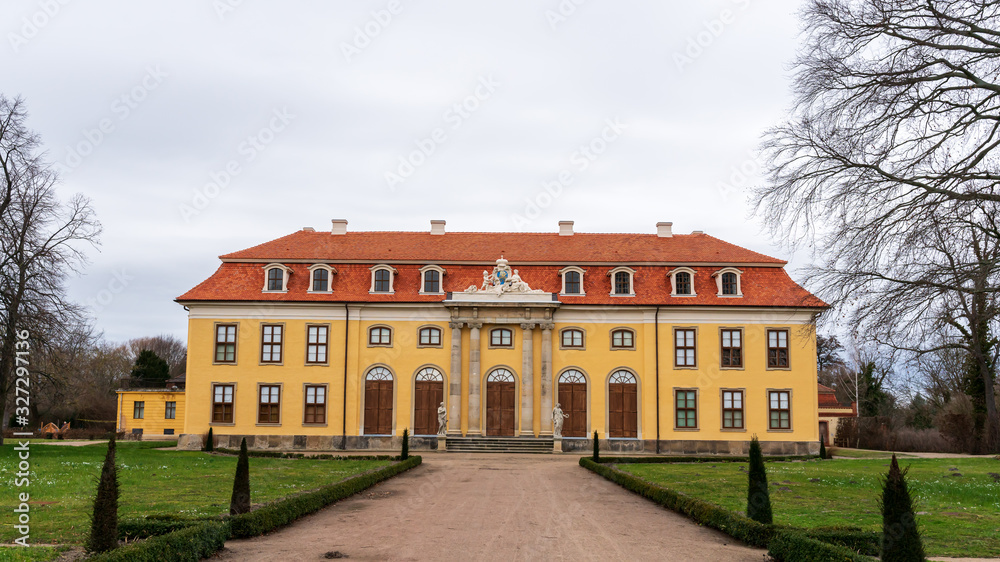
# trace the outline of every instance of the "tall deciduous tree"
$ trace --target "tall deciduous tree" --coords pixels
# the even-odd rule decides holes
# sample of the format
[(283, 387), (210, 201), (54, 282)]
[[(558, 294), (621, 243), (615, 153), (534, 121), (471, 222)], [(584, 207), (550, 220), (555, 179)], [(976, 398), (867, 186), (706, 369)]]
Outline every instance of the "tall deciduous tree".
[(56, 193), (57, 176), (43, 156), (38, 136), (26, 126), (27, 114), (21, 98), (10, 99), (0, 94), (0, 403), (3, 409), (2, 424), (6, 428), (10, 412), (9, 394), (15, 379), (15, 344), (17, 334), (29, 330), (32, 349), (37, 350), (47, 345), (43, 334), (59, 333), (63, 326), (75, 324), (84, 315), (81, 307), (67, 300), (64, 282), (67, 275), (76, 271), (86, 260), (84, 249), (97, 241), (101, 229), (87, 199), (79, 194), (66, 201), (59, 200)]
[[(847, 315), (855, 332), (916, 355), (959, 348), (971, 354), (985, 389), (994, 389), (997, 348), (989, 344), (989, 334), (995, 331), (1000, 280), (1000, 231), (996, 217), (1000, 208), (1000, 126), (1000, 3), (971, 0), (810, 0), (803, 12), (806, 44), (796, 62), (795, 88), (796, 104), (787, 121), (768, 132), (763, 146), (768, 162), (768, 181), (755, 192), (756, 209), (775, 234), (792, 244), (811, 243), (817, 257), (806, 282)], [(992, 390), (984, 391), (985, 443), (990, 450), (1000, 450), (1000, 420)]]

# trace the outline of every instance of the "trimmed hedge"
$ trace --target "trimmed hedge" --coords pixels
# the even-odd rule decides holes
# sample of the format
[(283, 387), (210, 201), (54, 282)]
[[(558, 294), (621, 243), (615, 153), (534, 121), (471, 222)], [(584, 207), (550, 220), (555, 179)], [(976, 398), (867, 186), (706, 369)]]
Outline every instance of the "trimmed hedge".
[(265, 505), (249, 513), (232, 516), (230, 520), (232, 538), (246, 538), (260, 535), (285, 525), (303, 516), (316, 511), (330, 504), (350, 496), (380, 482), (416, 466), (421, 464), (421, 456), (411, 456), (409, 459), (387, 467), (309, 492), (304, 493)]
[[(735, 462), (748, 463), (750, 457), (742, 456), (720, 456), (716, 457), (696, 456), (645, 456), (641, 457), (601, 457), (599, 463), (604, 464), (640, 464), (647, 463), (651, 464), (690, 463), (731, 463)], [(817, 460), (818, 456), (765, 456), (764, 459), (769, 462), (790, 461), (798, 461)]]
[(868, 531), (853, 527), (822, 527), (809, 529), (789, 528), (782, 528), (780, 532), (795, 532), (825, 543), (842, 546), (861, 554), (875, 557), (879, 556), (881, 535), (878, 531)]
[(691, 497), (675, 491), (648, 483), (636, 477), (592, 461), (589, 457), (581, 457), (580, 465), (614, 482), (667, 508), (688, 516), (697, 523), (717, 529), (752, 546), (767, 547), (775, 532), (775, 527), (754, 521), (745, 516), (726, 509), (715, 504)]
[[(299, 459), (336, 460), (363, 460), (396, 461), (401, 460), (398, 455), (341, 455), (327, 454), (309, 455), (302, 453), (294, 453), (278, 451), (256, 450), (248, 450), (248, 457), (267, 458)], [(216, 454), (230, 456), (238, 456), (240, 452), (238, 449), (216, 448), (214, 452)]]
[(845, 546), (827, 543), (797, 531), (782, 530), (775, 534), (768, 546), (768, 554), (779, 561), (792, 562), (875, 562), (876, 559), (856, 552)]
[(212, 555), (223, 547), (230, 534), (229, 524), (224, 522), (209, 522), (196, 525), (120, 547), (107, 553), (88, 558), (88, 562), (195, 562)]

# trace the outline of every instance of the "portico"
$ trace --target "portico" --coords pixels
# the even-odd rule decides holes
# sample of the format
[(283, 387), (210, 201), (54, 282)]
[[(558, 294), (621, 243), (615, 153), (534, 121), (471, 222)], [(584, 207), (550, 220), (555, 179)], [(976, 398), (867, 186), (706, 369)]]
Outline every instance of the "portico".
[[(449, 417), (448, 436), (503, 435), (508, 427), (514, 429), (512, 435), (528, 437), (552, 436), (552, 349), (553, 313), (561, 305), (549, 294), (512, 293), (488, 294), (479, 292), (454, 294), (443, 302), (451, 313), (451, 373), (461, 373), (460, 377), (453, 377), (449, 390)], [(509, 404), (501, 394), (513, 382), (514, 404)], [(509, 359), (518, 353), (520, 357), (516, 365)]]

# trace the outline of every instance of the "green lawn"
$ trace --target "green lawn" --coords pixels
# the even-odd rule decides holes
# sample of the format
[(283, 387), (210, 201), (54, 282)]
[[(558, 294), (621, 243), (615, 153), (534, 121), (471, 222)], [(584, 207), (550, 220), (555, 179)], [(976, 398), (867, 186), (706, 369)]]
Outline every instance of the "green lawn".
[[(901, 459), (901, 468), (909, 466), (908, 483), (916, 503), (917, 519), (927, 553), (935, 556), (1000, 557), (1000, 485), (987, 473), (1000, 473), (1000, 461), (986, 458), (970, 459)], [(836, 460), (800, 462), (772, 462), (767, 465), (775, 523), (805, 527), (849, 525), (880, 531), (881, 517), (876, 501), (880, 493), (879, 477), (888, 471), (888, 461), (883, 459)], [(621, 464), (617, 468), (645, 479), (740, 512), (745, 512), (747, 474), (738, 470), (742, 463), (692, 464)]]
[[(843, 448), (836, 448), (832, 447), (828, 449), (833, 456), (838, 457), (845, 457), (855, 459), (891, 459), (892, 452), (874, 450)], [(904, 453), (896, 453), (898, 459), (910, 457), (917, 457), (915, 455)]]
[[(219, 515), (228, 513), (236, 458), (197, 452), (157, 449), (174, 444), (169, 442), (118, 442), (117, 456), (121, 492), (118, 517), (127, 518), (150, 514)], [(107, 446), (93, 445), (80, 447), (31, 445), (31, 485), (27, 489), (31, 496), (31, 544), (82, 544), (87, 534), (90, 511)], [(252, 500), (255, 505), (338, 481), (359, 473), (388, 465), (388, 461), (353, 460), (349, 461), (293, 459), (250, 458)], [(6, 490), (0, 501), (0, 509), (4, 523), (0, 528), (0, 543), (10, 544), (17, 535), (10, 524), (16, 492), (26, 490), (14, 486), (17, 459), (9, 440), (0, 450), (0, 489)], [(11, 554), (0, 548), (0, 562)]]

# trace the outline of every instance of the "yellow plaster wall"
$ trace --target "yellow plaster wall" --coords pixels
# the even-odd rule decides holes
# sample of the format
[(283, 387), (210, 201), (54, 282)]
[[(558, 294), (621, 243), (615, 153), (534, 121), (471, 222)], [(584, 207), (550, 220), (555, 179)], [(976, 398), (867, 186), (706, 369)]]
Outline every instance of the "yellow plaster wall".
[[(163, 435), (164, 429), (174, 429), (174, 436), (184, 433), (186, 399), (184, 391), (134, 391), (118, 391), (118, 404), (117, 423), (119, 430), (131, 433), (133, 429), (143, 429), (143, 435)], [(166, 405), (168, 401), (176, 402), (176, 411), (174, 419), (165, 419)], [(140, 419), (134, 419), (134, 406), (137, 401), (144, 402), (144, 417)]]

